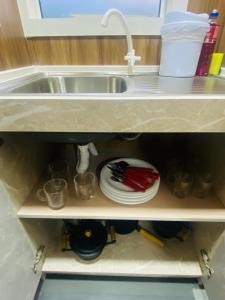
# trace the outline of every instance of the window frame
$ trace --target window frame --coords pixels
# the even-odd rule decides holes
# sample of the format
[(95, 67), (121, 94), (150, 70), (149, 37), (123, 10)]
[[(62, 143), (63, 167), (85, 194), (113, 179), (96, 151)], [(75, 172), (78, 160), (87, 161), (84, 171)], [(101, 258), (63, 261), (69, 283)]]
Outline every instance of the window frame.
[[(116, 19), (112, 18), (107, 28), (102, 27), (101, 24), (102, 15), (81, 15), (74, 18), (42, 18), (40, 6), (38, 0), (17, 0), (20, 15), (25, 37), (29, 38), (34, 37), (61, 36), (117, 36), (124, 35), (124, 33), (121, 29), (121, 25)], [(163, 23), (163, 20), (166, 13), (172, 10), (187, 10), (188, 0), (161, 0), (160, 17), (134, 16), (126, 16), (127, 21), (132, 35), (141, 35), (145, 36), (154, 35), (160, 35), (160, 28)]]

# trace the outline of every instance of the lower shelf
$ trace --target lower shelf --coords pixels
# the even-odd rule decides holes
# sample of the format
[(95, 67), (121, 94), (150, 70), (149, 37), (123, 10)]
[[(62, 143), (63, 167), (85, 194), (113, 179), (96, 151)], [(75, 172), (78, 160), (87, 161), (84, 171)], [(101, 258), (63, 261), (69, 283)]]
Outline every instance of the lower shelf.
[(154, 277), (200, 277), (202, 273), (193, 245), (192, 240), (190, 239), (182, 243), (176, 240), (168, 241), (164, 248), (158, 247), (143, 237), (137, 232), (133, 232), (132, 234), (124, 235), (117, 235), (117, 242), (114, 244), (106, 246), (99, 258), (92, 263), (79, 260), (73, 252), (62, 252), (61, 249), (54, 249), (48, 253), (48, 255), (45, 260), (42, 271), (48, 273), (81, 274), (92, 275), (131, 276)]

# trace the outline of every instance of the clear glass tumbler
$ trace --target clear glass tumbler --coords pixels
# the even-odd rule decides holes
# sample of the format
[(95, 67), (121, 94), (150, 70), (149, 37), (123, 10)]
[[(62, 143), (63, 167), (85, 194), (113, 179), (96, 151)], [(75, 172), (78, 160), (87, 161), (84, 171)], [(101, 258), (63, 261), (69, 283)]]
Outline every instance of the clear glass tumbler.
[(181, 162), (177, 159), (176, 158), (172, 158), (167, 162), (166, 169), (166, 174), (165, 172), (166, 178), (166, 182), (170, 189), (172, 189), (174, 185), (175, 179), (175, 174), (179, 171), (181, 166)]
[(47, 202), (48, 206), (52, 209), (59, 209), (63, 207), (64, 207), (66, 200), (68, 196), (68, 188), (66, 180), (62, 178), (53, 178), (45, 183), (43, 187), (37, 191), (37, 196), (39, 200), (43, 202)]
[(62, 178), (66, 180), (68, 180), (69, 176), (69, 165), (67, 161), (65, 160), (56, 160), (49, 163), (48, 168), (49, 173), (51, 178)]
[(87, 200), (88, 200), (94, 196), (95, 190), (95, 183), (96, 179), (95, 178), (95, 174), (91, 172), (87, 172), (83, 174), (78, 174), (74, 177), (74, 181), (76, 196), (78, 199)]
[(173, 192), (177, 197), (182, 198), (186, 197), (190, 192), (193, 184), (193, 177), (190, 173), (186, 172), (177, 172), (175, 175), (175, 179), (173, 188)]
[(205, 172), (207, 173), (200, 173), (196, 174), (195, 179), (194, 187), (194, 191), (193, 191), (195, 196), (199, 198), (203, 198), (207, 197), (212, 189), (213, 182), (212, 175), (210, 172)]

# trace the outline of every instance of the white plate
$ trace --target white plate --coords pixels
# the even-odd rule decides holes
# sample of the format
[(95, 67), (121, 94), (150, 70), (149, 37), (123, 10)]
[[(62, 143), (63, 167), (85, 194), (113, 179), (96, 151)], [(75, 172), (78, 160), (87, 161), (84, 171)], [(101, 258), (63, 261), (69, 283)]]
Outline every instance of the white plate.
[[(119, 182), (116, 182), (111, 179), (112, 173), (111, 175), (111, 171), (107, 166), (109, 163), (105, 166), (104, 166), (101, 172), (100, 177), (100, 182), (103, 182), (105, 186), (107, 186), (111, 192), (119, 193), (121, 196), (121, 192), (123, 196), (132, 197), (143, 196), (143, 193), (134, 191), (130, 188), (126, 186)], [(151, 168), (155, 171), (158, 172), (156, 168), (149, 163), (142, 160), (130, 158), (125, 158), (127, 159), (121, 158), (123, 159), (117, 159), (110, 162), (111, 163), (113, 163), (118, 162), (122, 160), (127, 162), (130, 166), (138, 167)], [(153, 189), (158, 189), (160, 183), (160, 179), (158, 179), (151, 188), (147, 189), (145, 193), (150, 193), (155, 190)]]
[(149, 200), (157, 194), (157, 193), (152, 194), (147, 197), (135, 199), (131, 199), (118, 196), (111, 193), (104, 189), (105, 188), (101, 186), (101, 191), (102, 189), (103, 194), (108, 194), (106, 195), (110, 197), (111, 198), (115, 199), (128, 203), (137, 203), (142, 202), (146, 200)]
[(145, 199), (137, 200), (126, 200), (122, 199), (119, 197), (114, 196), (110, 194), (103, 190), (102, 191), (102, 192), (105, 196), (113, 201), (118, 202), (123, 204), (132, 205), (140, 204), (145, 203), (152, 200), (156, 195), (158, 193), (156, 193), (150, 197), (149, 197)]
[(146, 190), (144, 193), (138, 192), (129, 193), (129, 195), (128, 196), (126, 192), (123, 192), (119, 191), (114, 188), (113, 188), (106, 182), (102, 180), (100, 182), (105, 188), (108, 191), (115, 195), (120, 196), (127, 198), (133, 199), (142, 198), (146, 196), (146, 195), (150, 195), (155, 192), (158, 191), (159, 185), (159, 180), (158, 180), (156, 185), (150, 189)]
[(102, 181), (101, 180), (100, 184), (103, 189), (108, 193), (116, 197), (120, 197), (122, 199), (128, 199), (132, 201), (135, 200), (139, 200), (149, 198), (154, 194), (158, 192), (159, 185), (155, 186), (155, 188), (151, 190), (151, 192), (146, 193), (148, 192), (141, 193), (141, 195), (135, 195), (135, 193), (132, 194), (128, 196), (123, 194), (122, 192), (118, 192), (115, 190), (110, 188), (110, 186), (108, 186)]
[(145, 203), (152, 200), (154, 198), (157, 193), (154, 194), (150, 197), (146, 199), (144, 199), (137, 201), (132, 200), (132, 201), (122, 199), (119, 197), (112, 195), (106, 191), (101, 186), (100, 184), (100, 187), (102, 191), (103, 194), (108, 198), (115, 202), (126, 205), (136, 205)]

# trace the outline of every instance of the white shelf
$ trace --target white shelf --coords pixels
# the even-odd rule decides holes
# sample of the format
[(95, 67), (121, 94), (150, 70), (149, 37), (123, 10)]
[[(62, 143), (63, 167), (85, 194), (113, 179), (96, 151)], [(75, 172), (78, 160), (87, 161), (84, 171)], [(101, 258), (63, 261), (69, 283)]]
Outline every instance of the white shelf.
[(225, 209), (223, 205), (215, 195), (211, 195), (204, 199), (199, 199), (193, 196), (190, 196), (184, 199), (178, 198), (171, 194), (167, 187), (162, 182), (158, 193), (155, 198), (145, 204), (130, 206), (117, 204), (104, 196), (99, 189), (98, 189), (94, 198), (88, 201), (84, 201), (73, 198), (68, 199), (65, 207), (59, 210), (51, 210), (46, 204), (38, 200), (34, 192), (31, 195), (18, 212), (18, 216), (21, 218), (28, 218), (67, 219), (75, 218), (92, 219), (128, 219), (151, 220), (163, 220), (208, 221), (225, 221)]
[(103, 275), (157, 277), (199, 277), (203, 275), (193, 246), (192, 240), (190, 239), (182, 243), (176, 240), (168, 241), (164, 248), (159, 247), (149, 241), (143, 237), (137, 232), (133, 232), (132, 234), (124, 235), (117, 235), (117, 242), (114, 244), (106, 246), (99, 258), (95, 262), (91, 263), (81, 262), (73, 252), (63, 252), (59, 249), (52, 250), (48, 255), (45, 260), (42, 271), (50, 273), (78, 274)]

